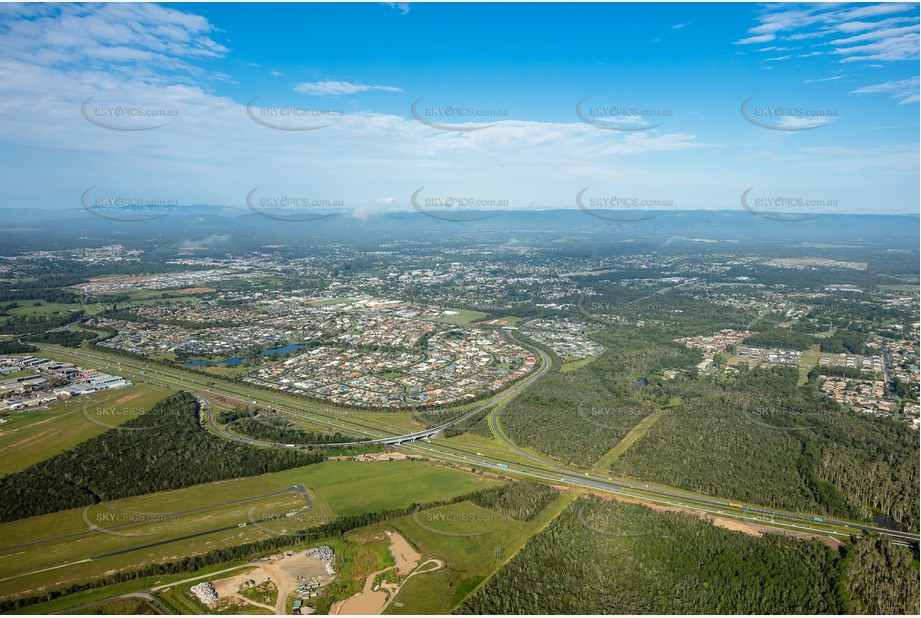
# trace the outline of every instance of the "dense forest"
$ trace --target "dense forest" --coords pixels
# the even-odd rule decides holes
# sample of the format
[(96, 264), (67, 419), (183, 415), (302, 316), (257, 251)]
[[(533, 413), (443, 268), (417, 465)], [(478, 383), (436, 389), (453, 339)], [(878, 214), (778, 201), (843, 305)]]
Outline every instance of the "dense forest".
[(225, 479), (257, 475), (321, 462), (324, 456), (287, 449), (264, 449), (217, 438), (199, 425), (197, 400), (190, 393), (180, 392), (160, 402), (148, 412), (60, 454), (0, 480), (0, 521), (5, 522), (115, 499), (180, 488)]
[(0, 354), (8, 355), (15, 354), (30, 354), (38, 351), (37, 347), (15, 340), (4, 340), (0, 342)]
[(753, 335), (745, 339), (744, 343), (753, 346), (804, 350), (817, 343), (821, 352), (829, 354), (847, 353), (852, 354), (864, 354), (868, 352), (866, 334), (847, 330), (839, 330), (830, 335), (819, 337), (808, 334), (779, 329), (771, 329)]
[(75, 348), (80, 347), (84, 341), (95, 339), (99, 337), (98, 333), (83, 331), (74, 331), (66, 330), (62, 331), (47, 332), (31, 336), (28, 340), (37, 342), (60, 345), (66, 347)]
[[(548, 374), (507, 405), (499, 416), (503, 430), (516, 442), (566, 463), (589, 468), (611, 450), (640, 420), (658, 409), (662, 416), (611, 468), (612, 474), (661, 483), (754, 504), (869, 521), (879, 511), (911, 529), (918, 530), (919, 449), (917, 435), (893, 420), (851, 413), (817, 391), (813, 383), (797, 386), (799, 376), (795, 368), (738, 368), (738, 376), (721, 375), (699, 379), (662, 379), (662, 368), (689, 370), (698, 356), (673, 341), (664, 329), (625, 326), (606, 327), (590, 335), (606, 347), (606, 353), (574, 372)], [(649, 379), (645, 388), (637, 385), (639, 376)]]
[[(530, 386), (502, 410), (500, 420), (503, 428), (514, 441), (552, 456), (563, 462), (589, 467), (612, 448), (645, 416), (657, 409), (670, 404), (670, 395), (660, 388), (662, 369), (687, 369), (700, 361), (700, 353), (672, 341), (672, 337), (660, 329), (619, 326), (604, 328), (592, 333), (591, 338), (605, 346), (606, 352), (578, 371), (564, 373), (552, 371)], [(645, 376), (651, 383), (645, 388), (639, 388), (636, 381)]]
[[(918, 570), (910, 551), (881, 539), (861, 539), (841, 553), (815, 541), (803, 541), (772, 533), (760, 538), (720, 528), (686, 513), (658, 513), (642, 506), (588, 498), (574, 503), (530, 542), (454, 612), (461, 614), (772, 614), (883, 613), (912, 614), (918, 610)], [(624, 522), (636, 529), (636, 533), (625, 533)]]
[(673, 414), (665, 414), (648, 432), (613, 464), (611, 473), (657, 482), (747, 502), (799, 511), (872, 521), (875, 512), (882, 512), (914, 531), (919, 527), (919, 448), (917, 434), (893, 420), (846, 412), (808, 385), (798, 387), (796, 370), (776, 368), (745, 371), (738, 378), (724, 383), (705, 381), (686, 382), (682, 387), (683, 403)]
[(86, 313), (82, 310), (75, 310), (58, 315), (42, 316), (10, 315), (0, 326), (0, 334), (15, 335), (22, 335), (38, 333), (67, 325), (82, 318)]
[(496, 511), (513, 519), (521, 521), (530, 521), (556, 498), (560, 495), (557, 490), (547, 485), (533, 481), (526, 480), (480, 491), (471, 498), (472, 502), (484, 508)]

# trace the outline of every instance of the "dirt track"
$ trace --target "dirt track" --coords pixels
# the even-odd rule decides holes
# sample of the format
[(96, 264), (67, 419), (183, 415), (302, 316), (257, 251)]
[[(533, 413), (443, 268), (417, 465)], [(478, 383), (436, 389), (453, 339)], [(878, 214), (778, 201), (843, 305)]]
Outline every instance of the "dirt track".
[(403, 536), (396, 532), (386, 531), (390, 541), (390, 552), (396, 563), (395, 565), (372, 573), (367, 576), (362, 592), (347, 599), (334, 604), (330, 611), (330, 615), (379, 615), (399, 590), (400, 586), (395, 584), (383, 582), (378, 590), (373, 590), (374, 580), (378, 575), (396, 568), (399, 575), (403, 576), (411, 574), (422, 559), (421, 555), (412, 548)]

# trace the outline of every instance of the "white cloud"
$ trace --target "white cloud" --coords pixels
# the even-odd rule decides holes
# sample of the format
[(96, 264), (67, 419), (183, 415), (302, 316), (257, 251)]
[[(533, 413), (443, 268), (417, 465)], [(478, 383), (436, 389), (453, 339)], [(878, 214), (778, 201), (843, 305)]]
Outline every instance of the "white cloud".
[(845, 63), (864, 61), (890, 61), (919, 59), (919, 36), (917, 32), (862, 45), (835, 49), (834, 54), (848, 56), (840, 61)]
[(408, 14), (410, 10), (410, 6), (409, 3), (401, 2), (386, 2), (385, 5), (389, 7), (400, 11), (402, 15)]
[[(231, 204), (243, 208), (246, 194), (257, 186), (268, 195), (300, 195), (341, 200), (363, 217), (386, 208), (409, 209), (409, 196), (422, 185), (437, 193), (509, 199), (514, 207), (537, 203), (574, 208), (573, 197), (581, 187), (605, 184), (654, 196), (659, 185), (675, 196), (741, 174), (729, 149), (706, 142), (670, 119), (658, 128), (627, 134), (601, 130), (581, 122), (540, 122), (518, 119), (502, 120), (489, 129), (463, 133), (436, 130), (402, 113), (353, 112), (342, 102), (348, 113), (326, 119), (332, 126), (316, 131), (300, 133), (272, 130), (249, 120), (245, 102), (214, 94), (215, 73), (203, 70), (204, 60), (227, 53), (208, 21), (169, 9), (110, 9), (99, 6), (45, 5), (1, 8), (0, 43), (0, 126), (6, 183), (0, 205), (27, 204), (42, 207), (74, 206), (89, 186), (102, 195), (129, 195), (178, 200), (185, 204)], [(91, 96), (98, 104), (178, 110), (161, 129), (132, 133), (106, 130), (83, 119), (80, 105)], [(401, 91), (396, 87), (334, 81), (306, 84), (310, 93), (347, 95), (370, 90)], [(907, 178), (912, 152), (876, 153), (876, 162), (899, 162)], [(861, 165), (856, 154), (831, 152), (819, 158), (834, 172), (836, 157), (848, 159), (845, 168)], [(703, 191), (700, 205), (712, 204), (709, 191)], [(818, 180), (832, 184), (839, 179), (831, 174)], [(707, 148), (715, 157), (693, 156)], [(45, 20), (42, 29), (32, 23)], [(101, 60), (108, 55), (121, 60)]]
[(205, 18), (152, 4), (50, 5), (22, 7), (18, 12), (15, 8), (8, 9), (8, 14), (21, 18), (8, 23), (3, 33), (2, 57), (47, 66), (104, 70), (111, 73), (120, 72), (134, 76), (151, 77), (155, 74), (183, 72), (201, 73), (189, 60), (221, 57), (230, 50), (211, 39), (215, 29)]
[(838, 80), (844, 77), (840, 75), (832, 76), (823, 78), (811, 79), (804, 80), (803, 84), (825, 82)]
[(905, 104), (919, 101), (919, 89), (921, 89), (921, 78), (915, 76), (907, 79), (890, 81), (879, 84), (861, 87), (851, 91), (850, 94), (865, 94), (888, 93), (895, 99), (899, 99), (899, 104)]
[(736, 42), (738, 44), (746, 44), (759, 43), (771, 41), (776, 39), (776, 36), (773, 34), (765, 34), (763, 35), (757, 35), (742, 39)]
[[(917, 60), (920, 43), (917, 5), (901, 3), (872, 4), (855, 7), (837, 4), (820, 3), (808, 5), (784, 4), (767, 5), (757, 18), (758, 24), (747, 31), (748, 36), (737, 41), (736, 44), (755, 44), (780, 39), (786, 41), (798, 41), (814, 39), (829, 39), (816, 45), (821, 49), (796, 57), (808, 57), (825, 54), (837, 56), (842, 63), (876, 61)], [(777, 47), (771, 46), (760, 51), (778, 51)], [(892, 16), (899, 13), (910, 13), (910, 15)], [(778, 59), (769, 57), (766, 62)]]
[[(132, 28), (144, 30), (166, 23), (194, 24), (194, 36), (187, 29), (165, 30), (159, 47), (171, 50), (172, 68), (165, 67), (164, 53), (143, 42), (127, 71), (113, 71), (110, 64), (85, 61), (100, 55), (95, 43), (81, 38), (85, 22), (69, 22), (76, 29), (69, 59), (41, 58), (43, 49), (56, 49), (52, 40), (68, 41), (68, 30), (56, 23), (37, 33), (28, 21), (9, 21), (0, 36), (0, 96), (4, 101), (0, 124), (4, 152), (52, 152), (57, 163), (53, 166), (19, 157), (4, 171), (17, 182), (9, 184), (0, 204), (25, 203), (42, 207), (77, 204), (82, 191), (94, 186), (99, 194), (134, 195), (198, 204), (232, 204), (243, 208), (246, 194), (257, 186), (268, 194), (318, 196), (346, 201), (347, 207), (409, 208), (408, 196), (423, 184), (435, 191), (460, 191), (473, 182), (481, 193), (508, 198), (514, 206), (538, 200), (571, 205), (574, 192), (593, 178), (608, 178), (615, 169), (624, 182), (655, 175), (659, 162), (634, 155), (678, 153), (711, 147), (691, 134), (664, 126), (635, 134), (613, 134), (581, 122), (541, 122), (505, 119), (489, 129), (466, 133), (439, 131), (405, 115), (350, 111), (316, 121), (332, 125), (316, 132), (294, 133), (263, 127), (248, 118), (245, 102), (213, 94), (207, 86), (215, 77), (196, 66), (203, 49), (215, 51), (220, 45), (189, 41), (213, 30), (205, 21), (174, 15), (149, 20), (128, 12), (117, 16), (107, 12), (108, 48), (130, 50), (137, 37)], [(163, 126), (154, 130), (127, 133), (96, 126), (81, 116), (81, 106), (92, 96), (92, 105), (167, 110), (177, 114), (152, 121)], [(396, 87), (322, 81), (299, 88), (308, 92), (346, 94), (376, 89), (399, 91)], [(278, 124), (314, 119), (271, 118)], [(100, 7), (81, 7), (86, 20)], [(392, 196), (392, 203), (374, 201), (381, 196)], [(26, 39), (46, 35), (41, 45)], [(126, 125), (146, 121), (127, 118)]]
[(304, 82), (297, 85), (294, 89), (298, 92), (311, 95), (321, 95), (334, 96), (352, 94), (362, 92), (378, 90), (378, 91), (403, 92), (400, 88), (382, 85), (370, 85), (353, 83), (341, 81), (325, 81), (321, 82)]

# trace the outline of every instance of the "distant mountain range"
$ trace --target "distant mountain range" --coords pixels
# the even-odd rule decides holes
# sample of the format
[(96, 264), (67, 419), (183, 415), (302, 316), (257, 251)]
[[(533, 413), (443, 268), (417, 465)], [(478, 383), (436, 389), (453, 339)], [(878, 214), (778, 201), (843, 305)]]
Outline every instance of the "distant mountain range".
[(640, 240), (703, 245), (715, 242), (823, 243), (828, 244), (892, 243), (901, 247), (917, 248), (919, 236), (919, 215), (826, 214), (809, 219), (796, 214), (763, 216), (742, 210), (652, 211), (596, 210), (592, 214), (574, 209), (540, 210), (465, 211), (437, 210), (427, 215), (418, 211), (373, 213), (336, 212), (323, 216), (306, 213), (286, 214), (258, 214), (247, 209), (212, 206), (174, 206), (170, 207), (97, 209), (96, 214), (84, 209), (50, 210), (14, 208), (0, 210), (0, 237), (41, 235), (61, 238), (87, 236), (108, 238), (113, 242), (126, 237), (202, 238), (218, 235), (276, 242), (321, 240), (326, 241), (413, 240), (438, 241), (442, 239), (478, 236), (495, 241), (528, 244), (552, 239), (626, 242)]

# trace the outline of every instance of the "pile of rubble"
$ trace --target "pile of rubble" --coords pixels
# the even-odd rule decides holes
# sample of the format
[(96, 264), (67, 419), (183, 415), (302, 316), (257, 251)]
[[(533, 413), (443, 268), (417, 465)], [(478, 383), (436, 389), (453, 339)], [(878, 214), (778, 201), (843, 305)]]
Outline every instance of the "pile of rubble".
[(190, 589), (202, 603), (209, 606), (215, 603), (218, 599), (218, 595), (212, 582), (208, 581), (197, 584)]
[(334, 550), (330, 547), (325, 545), (319, 547), (313, 548), (307, 551), (305, 555), (316, 560), (328, 562), (334, 560)]

